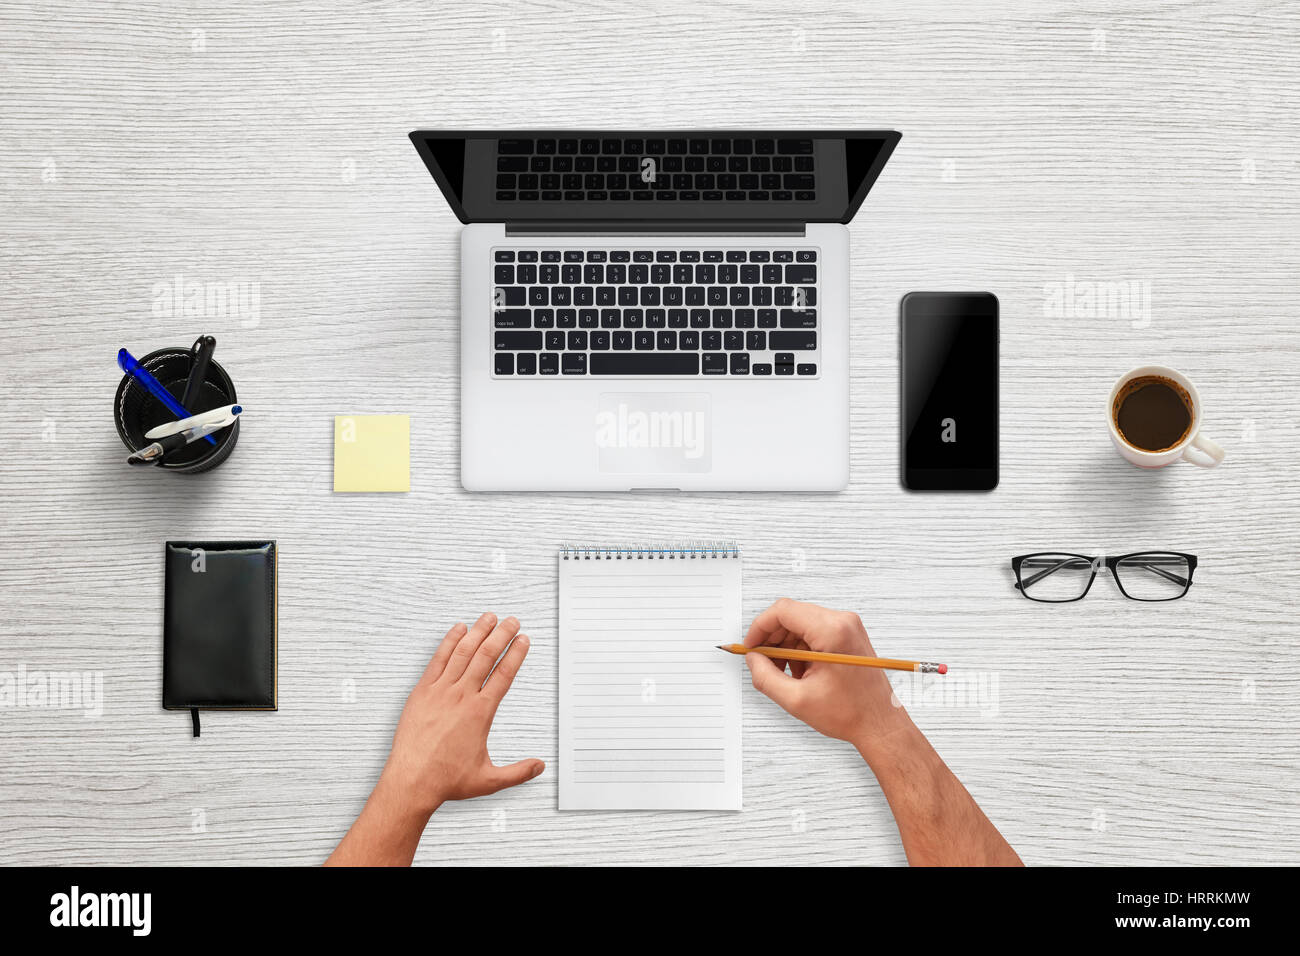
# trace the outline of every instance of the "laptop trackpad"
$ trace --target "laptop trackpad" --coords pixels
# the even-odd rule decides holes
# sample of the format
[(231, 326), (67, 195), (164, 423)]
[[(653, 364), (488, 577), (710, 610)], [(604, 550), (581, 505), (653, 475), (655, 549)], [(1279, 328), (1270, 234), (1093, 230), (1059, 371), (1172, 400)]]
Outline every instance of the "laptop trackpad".
[(598, 468), (601, 473), (640, 473), (645, 474), (702, 473), (711, 471), (711, 420), (709, 393), (628, 392), (599, 394), (595, 416), (595, 435), (598, 452)]

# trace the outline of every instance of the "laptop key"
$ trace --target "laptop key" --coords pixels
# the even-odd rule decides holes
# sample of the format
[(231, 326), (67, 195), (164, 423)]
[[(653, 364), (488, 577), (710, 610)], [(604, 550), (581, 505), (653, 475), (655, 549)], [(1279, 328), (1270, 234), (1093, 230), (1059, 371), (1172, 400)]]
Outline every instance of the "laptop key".
[(655, 344), (655, 333), (647, 330), (634, 332), (634, 346), (636, 350), (642, 351), (654, 349)]
[(633, 342), (633, 332), (626, 330), (616, 330), (611, 333), (612, 337), (613, 350), (631, 350)]
[(698, 353), (676, 352), (662, 353), (656, 352), (632, 353), (599, 353), (590, 355), (589, 372), (594, 375), (695, 375), (699, 373), (699, 357)]
[(526, 304), (527, 292), (525, 288), (517, 286), (498, 286), (494, 291), (494, 304), (500, 307), (521, 306)]
[(568, 331), (567, 338), (567, 346), (569, 350), (576, 351), (586, 351), (588, 347), (589, 333), (584, 330)]
[(794, 375), (795, 365), (778, 364), (774, 367), (776, 376), (790, 376)]
[(816, 265), (800, 264), (793, 264), (785, 266), (785, 282), (791, 285), (815, 283), (817, 274)]
[(706, 352), (703, 356), (703, 361), (702, 370), (704, 374), (725, 375), (727, 371), (727, 356), (719, 352), (710, 353)]
[(587, 354), (584, 352), (566, 352), (562, 358), (562, 373), (566, 375), (586, 374), (587, 368)]
[(593, 331), (590, 335), (590, 348), (594, 351), (608, 350), (611, 344), (610, 333), (607, 331)]
[(777, 285), (775, 289), (775, 305), (794, 306), (801, 308), (817, 305), (817, 290), (815, 286), (795, 286)]
[(526, 352), (516, 354), (516, 370), (518, 375), (536, 375), (537, 359), (536, 353)]
[(539, 331), (495, 331), (494, 336), (495, 349), (499, 351), (507, 351), (540, 350), (542, 346), (543, 333)]
[(658, 350), (663, 351), (672, 351), (676, 349), (677, 345), (677, 333), (674, 331), (661, 331), (657, 333), (655, 343)]
[(527, 309), (504, 309), (494, 312), (494, 326), (499, 329), (526, 329), (531, 328), (531, 312)]
[(773, 350), (788, 349), (797, 351), (801, 350), (805, 351), (816, 349), (816, 331), (801, 330), (799, 331), (772, 331), (769, 335), (769, 345)]
[(816, 309), (799, 310), (781, 309), (780, 314), (780, 327), (784, 329), (794, 329), (815, 328), (817, 323)]
[(510, 375), (514, 374), (514, 355), (511, 353), (496, 353), (494, 366), (496, 375)]
[(797, 365), (797, 374), (802, 376), (807, 375), (811, 376), (817, 374), (817, 368), (816, 364), (810, 363), (802, 363)]
[(550, 352), (543, 352), (538, 356), (539, 373), (542, 375), (558, 375), (559, 371), (559, 357), (558, 353)]
[(554, 330), (545, 332), (545, 346), (548, 350), (555, 351), (563, 351), (565, 347), (566, 336), (564, 332), (559, 330)]
[(768, 363), (754, 363), (751, 370), (753, 375), (758, 376), (766, 376), (772, 374), (772, 365)]
[(730, 354), (730, 374), (735, 375), (745, 375), (749, 374), (750, 368), (750, 357), (748, 353), (740, 352)]

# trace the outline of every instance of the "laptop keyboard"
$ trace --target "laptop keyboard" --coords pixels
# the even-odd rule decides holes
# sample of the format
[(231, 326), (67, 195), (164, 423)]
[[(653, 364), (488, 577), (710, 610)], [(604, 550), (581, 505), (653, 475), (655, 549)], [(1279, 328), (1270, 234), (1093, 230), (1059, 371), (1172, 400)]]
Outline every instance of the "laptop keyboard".
[(617, 202), (807, 202), (816, 200), (814, 145), (812, 139), (680, 138), (565, 138), (557, 139), (499, 139), (494, 197), (501, 202), (563, 201), (568, 202), (612, 201)]
[(517, 249), (494, 249), (493, 366), (495, 376), (816, 376), (818, 372), (818, 252), (814, 249)]

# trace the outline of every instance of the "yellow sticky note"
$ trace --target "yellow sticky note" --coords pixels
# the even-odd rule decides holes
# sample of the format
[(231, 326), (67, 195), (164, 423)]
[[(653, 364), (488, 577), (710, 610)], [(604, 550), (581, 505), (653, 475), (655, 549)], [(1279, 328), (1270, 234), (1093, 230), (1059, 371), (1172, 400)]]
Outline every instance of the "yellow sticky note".
[(336, 416), (334, 438), (334, 470), (333, 491), (338, 492), (410, 492), (410, 424), (408, 415), (355, 415), (351, 416)]

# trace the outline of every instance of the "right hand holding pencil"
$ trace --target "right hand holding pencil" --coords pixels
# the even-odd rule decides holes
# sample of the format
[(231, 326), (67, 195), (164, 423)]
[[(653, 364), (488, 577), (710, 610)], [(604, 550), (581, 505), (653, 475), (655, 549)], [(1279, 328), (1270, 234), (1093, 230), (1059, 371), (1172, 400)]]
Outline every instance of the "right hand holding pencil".
[[(893, 699), (893, 690), (884, 672), (870, 667), (853, 667), (827, 663), (774, 660), (758, 653), (746, 654), (754, 687), (792, 715), (827, 736), (852, 742), (864, 754), (896, 733), (907, 730), (911, 725), (905, 711)], [(747, 646), (783, 647), (872, 657), (876, 656), (859, 615), (782, 598), (760, 613), (752, 623), (743, 643)]]

